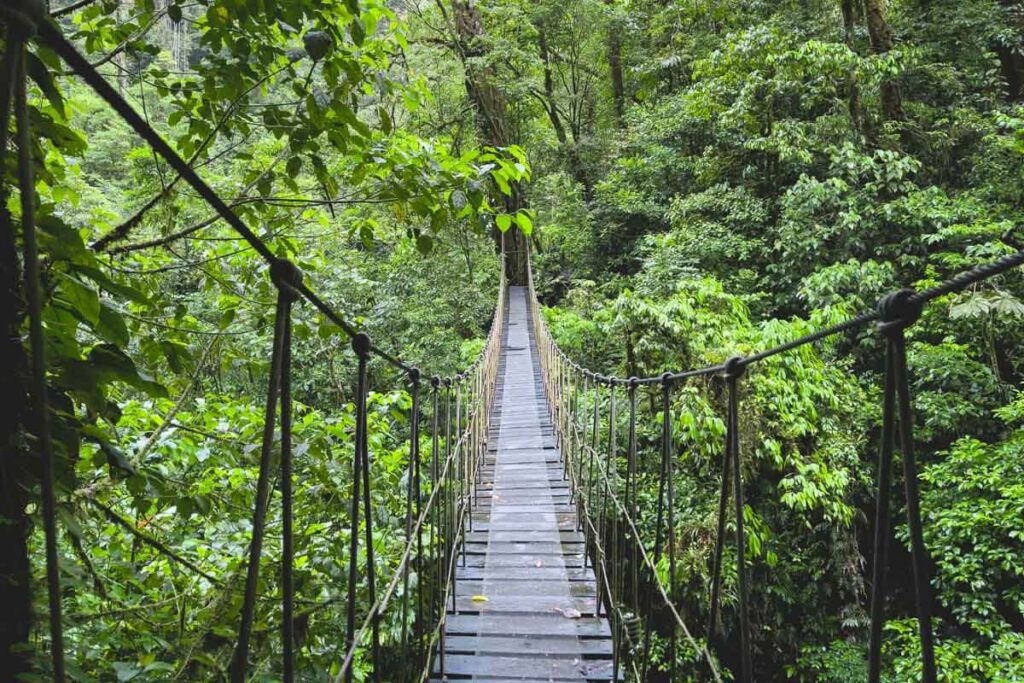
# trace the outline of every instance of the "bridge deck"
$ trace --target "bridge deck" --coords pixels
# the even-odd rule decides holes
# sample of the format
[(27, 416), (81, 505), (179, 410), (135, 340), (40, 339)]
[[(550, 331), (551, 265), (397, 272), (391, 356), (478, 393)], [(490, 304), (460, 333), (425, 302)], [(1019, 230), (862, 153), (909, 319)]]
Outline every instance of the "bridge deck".
[(443, 671), (448, 680), (503, 681), (608, 681), (613, 678), (612, 645), (608, 619), (596, 616), (596, 581), (592, 570), (583, 566), (583, 540), (555, 444), (533, 335), (528, 319), (526, 287), (511, 287), (499, 369), (499, 384), (490, 426), (489, 453), (480, 477), (479, 506), (474, 510), (472, 530), (466, 534), (466, 567), (457, 567), (455, 612), (448, 612)]

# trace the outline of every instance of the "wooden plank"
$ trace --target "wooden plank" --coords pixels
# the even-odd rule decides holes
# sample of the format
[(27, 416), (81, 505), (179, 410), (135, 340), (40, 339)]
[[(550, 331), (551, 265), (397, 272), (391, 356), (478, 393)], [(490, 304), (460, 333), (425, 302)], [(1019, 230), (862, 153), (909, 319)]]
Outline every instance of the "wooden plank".
[(574, 584), (566, 581), (563, 573), (558, 581), (540, 581), (529, 579), (515, 579), (504, 577), (496, 579), (489, 576), (485, 580), (464, 578), (457, 584), (456, 589), (457, 596), (475, 596), (480, 595), (490, 598), (497, 595), (565, 596), (567, 589), (570, 597), (594, 597), (596, 593), (596, 587), (590, 582), (578, 582)]
[(446, 652), (455, 654), (514, 655), (531, 655), (537, 656), (554, 655), (574, 655), (591, 658), (612, 657), (612, 641), (608, 639), (578, 639), (574, 637), (515, 637), (493, 636), (453, 636), (446, 639)]
[(603, 618), (587, 617), (576, 619), (569, 619), (559, 615), (549, 614), (527, 615), (463, 614), (449, 614), (446, 620), (448, 633), (452, 635), (467, 635), (490, 634), (510, 636), (573, 636), (582, 638), (591, 637), (611, 637), (611, 632), (607, 620)]
[(594, 598), (582, 597), (578, 598), (565, 595), (497, 595), (491, 594), (480, 597), (486, 597), (487, 601), (473, 600), (473, 596), (456, 596), (455, 602), (457, 613), (474, 613), (545, 614), (557, 615), (571, 620), (583, 616), (594, 616), (597, 608)]
[(445, 674), (475, 676), (480, 675), (546, 680), (555, 679), (578, 680), (611, 679), (613, 667), (611, 660), (601, 659), (585, 659), (581, 657), (540, 657), (528, 654), (523, 656), (467, 655), (450, 655), (445, 658)]

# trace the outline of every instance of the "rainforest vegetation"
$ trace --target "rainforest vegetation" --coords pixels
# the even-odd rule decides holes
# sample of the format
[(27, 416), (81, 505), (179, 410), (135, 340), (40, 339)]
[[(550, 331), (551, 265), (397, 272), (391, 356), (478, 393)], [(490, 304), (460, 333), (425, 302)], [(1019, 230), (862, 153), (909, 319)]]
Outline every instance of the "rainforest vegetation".
[[(584, 367), (619, 377), (660, 375), (758, 351), (874, 307), (880, 297), (904, 286), (923, 288), (1024, 245), (1024, 3), (1002, 0), (88, 0), (49, 2), (53, 21), (115, 89), (200, 173), (278, 257), (294, 260), (316, 292), (382, 348), (434, 375), (451, 375), (469, 366), (484, 345), (498, 293), (502, 234), (512, 283), (524, 284), (526, 248), (549, 327), (564, 351)], [(225, 681), (238, 623), (261, 438), (276, 293), (263, 260), (49, 48), (31, 41), (26, 59), (51, 420), (55, 444), (59, 567), (68, 675), (74, 681)], [(871, 554), (884, 356), (883, 339), (870, 328), (770, 359), (743, 378), (741, 415), (755, 680), (866, 681)], [(929, 549), (940, 681), (1024, 682), (1024, 280), (1014, 272), (934, 302), (907, 334), (926, 544)], [(356, 359), (341, 328), (311, 307), (295, 305), (293, 361), (298, 679), (328, 681), (344, 657)], [(0, 195), (0, 456), (0, 670), (23, 682), (51, 679), (37, 429), (26, 395), (30, 381), (16, 157), (6, 153)], [(698, 638), (705, 637), (724, 430), (721, 393), (711, 380), (690, 382), (673, 397), (678, 608)], [(405, 379), (384, 364), (371, 364), (369, 408), (377, 568), (389, 579), (404, 545), (410, 398)], [(896, 475), (883, 679), (918, 681), (921, 668), (900, 474)], [(257, 680), (276, 681), (281, 510), (271, 505), (251, 659)], [(721, 640), (711, 649), (728, 679), (735, 669), (736, 553), (726, 546)], [(395, 612), (381, 625), (384, 651), (397, 659), (402, 630)], [(678, 680), (704, 680), (694, 652), (676, 649)], [(641, 469), (641, 498), (657, 496), (658, 468), (653, 459)], [(644, 453), (658, 450), (658, 421), (650, 418), (637, 438)], [(668, 671), (669, 648), (656, 646), (652, 680)], [(4, 18), (3, 45), (16, 29)], [(654, 419), (654, 400), (638, 408)]]

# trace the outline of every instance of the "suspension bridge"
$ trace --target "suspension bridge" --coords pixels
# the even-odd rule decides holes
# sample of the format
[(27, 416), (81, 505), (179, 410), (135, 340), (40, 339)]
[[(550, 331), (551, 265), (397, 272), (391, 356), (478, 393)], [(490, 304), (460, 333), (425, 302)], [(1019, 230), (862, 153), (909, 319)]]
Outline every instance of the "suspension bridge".
[[(508, 284), (504, 270), (490, 334), (478, 359), (455, 377), (428, 377), (354, 328), (306, 283), (298, 267), (279, 258), (167, 142), (114, 90), (32, 2), (0, 6), (7, 29), (0, 100), (0, 169), (8, 152), (9, 119), (14, 119), (32, 372), (32, 408), (37, 416), (53, 680), (66, 680), (65, 644), (57, 547), (58, 527), (46, 380), (30, 118), (27, 103), (25, 48), (31, 40), (46, 46), (91, 88), (265, 260), (278, 294), (262, 444), (242, 602), (229, 677), (239, 683), (260, 672), (293, 682), (302, 654), (295, 635), (294, 534), (301, 521), (292, 516), (291, 320), (293, 307), (305, 302), (348, 334), (357, 360), (354, 443), (345, 601), (346, 626), (335, 681), (352, 681), (357, 664), (374, 681), (553, 681), (682, 680), (674, 667), (683, 650), (699, 669), (698, 680), (723, 680), (718, 653), (726, 642), (732, 678), (749, 683), (756, 673), (746, 561), (736, 563), (736, 607), (720, 615), (723, 556), (726, 543), (734, 544), (738, 558), (746, 556), (740, 434), (740, 386), (747, 370), (761, 361), (832, 336), (874, 329), (886, 340), (886, 374), (877, 478), (868, 681), (880, 680), (893, 461), (897, 439), (902, 460), (921, 652), (922, 681), (936, 682), (927, 550), (923, 544), (904, 332), (930, 302), (1024, 264), (1024, 251), (1008, 255), (925, 291), (901, 290), (884, 298), (875, 309), (791, 342), (709, 367), (666, 372), (652, 377), (617, 378), (581, 367), (560, 350), (544, 323), (530, 271), (527, 283)], [(707, 622), (689, 625), (680, 612), (674, 510), (675, 453), (672, 430), (672, 393), (697, 378), (721, 383), (726, 429)], [(403, 551), (399, 562), (381, 575), (374, 554), (377, 519), (370, 501), (375, 479), (366, 436), (370, 361), (390, 366), (412, 398), (406, 491)], [(268, 509), (280, 504), (282, 533), (279, 660), (267, 671), (254, 671), (252, 639), (260, 581)], [(637, 445), (638, 401), (644, 396), (658, 407), (660, 458), (641, 464)], [(652, 502), (638, 496), (639, 467), (657, 472), (658, 494)], [(397, 619), (398, 634), (381, 632), (384, 618)], [(655, 645), (666, 653), (659, 668), (650, 666)], [(274, 478), (280, 481), (277, 497), (270, 495)]]

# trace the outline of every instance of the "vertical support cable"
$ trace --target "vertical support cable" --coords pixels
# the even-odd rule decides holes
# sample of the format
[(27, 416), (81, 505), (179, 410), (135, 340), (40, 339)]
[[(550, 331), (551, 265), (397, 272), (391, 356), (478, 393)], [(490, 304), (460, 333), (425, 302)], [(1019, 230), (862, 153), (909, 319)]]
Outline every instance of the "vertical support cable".
[(752, 682), (752, 668), (746, 566), (746, 542), (744, 528), (744, 509), (739, 441), (737, 384), (745, 369), (740, 356), (725, 361), (722, 376), (726, 381), (727, 403), (726, 437), (722, 460), (722, 480), (720, 494), (716, 544), (713, 561), (711, 599), (708, 633), (708, 639), (713, 638), (717, 632), (717, 615), (720, 597), (721, 565), (724, 545), (725, 521), (731, 470), (732, 478), (736, 532), (737, 576), (739, 595), (738, 603), (740, 665), (739, 682), (748, 683)]
[(294, 679), (294, 590), (293, 493), (292, 486), (293, 468), (292, 451), (291, 338), (291, 306), (297, 298), (297, 290), (293, 287), (302, 281), (302, 273), (294, 264), (282, 260), (275, 263), (275, 281), (281, 293), (287, 298), (285, 314), (280, 387), (281, 397), (281, 465), (280, 480), (282, 503), (282, 624), (281, 629), (283, 661), (283, 679), (285, 683), (292, 683)]
[(737, 383), (744, 371), (738, 356), (727, 361), (725, 368), (728, 396), (728, 412), (727, 431), (728, 447), (732, 452), (736, 537), (737, 572), (739, 595), (740, 677), (741, 683), (752, 683), (751, 634), (749, 620), (748, 592), (746, 569), (746, 539), (744, 529), (744, 504), (739, 437)]
[[(678, 600), (678, 594), (676, 586), (676, 556), (674, 489), (674, 456), (673, 437), (671, 417), (671, 374), (666, 372), (663, 378), (663, 446), (665, 450), (663, 457), (665, 462), (664, 473), (667, 489), (667, 544), (669, 559), (669, 597), (675, 604)], [(676, 643), (678, 626), (674, 621), (671, 626), (669, 646), (670, 674), (669, 683), (674, 683), (676, 672)]]
[[(357, 352), (358, 361), (356, 404), (356, 430), (354, 442), (350, 518), (349, 574), (347, 604), (347, 644), (350, 649), (354, 644), (356, 633), (357, 582), (358, 578), (357, 565), (361, 489), (363, 461), (361, 455), (362, 433), (364, 420), (366, 385), (367, 357)], [(346, 683), (353, 681), (353, 667), (349, 667), (345, 675)]]
[(618, 578), (620, 571), (618, 520), (619, 513), (614, 502), (618, 489), (618, 478), (616, 426), (616, 378), (612, 377), (608, 379), (610, 384), (609, 430), (608, 437), (607, 483), (609, 490), (609, 497), (611, 504), (611, 542), (612, 576), (609, 582), (610, 605), (608, 611), (612, 623), (613, 645), (613, 680), (617, 680), (620, 668), (620, 656), (621, 634), (620, 614), (617, 608), (620, 599)]
[[(4, 70), (8, 74), (14, 74), (13, 93), (17, 140), (17, 161), (23, 245), (24, 284), (29, 321), (29, 343), (31, 355), (31, 375), (30, 394), (35, 421), (35, 433), (39, 449), (41, 477), (41, 501), (44, 531), (51, 653), (54, 680), (62, 683), (66, 676), (65, 670), (62, 614), (59, 577), (54, 459), (46, 378), (45, 342), (42, 325), (42, 299), (35, 217), (35, 185), (32, 154), (32, 140), (27, 99), (25, 41), (35, 30), (31, 25), (11, 22), (8, 26)], [(6, 138), (10, 92), (6, 89), (12, 82), (6, 81), (4, 96), (4, 110), (1, 123)], [(4, 149), (0, 150), (0, 162), (6, 151), (6, 139)]]
[(905, 491), (915, 590), (919, 636), (921, 644), (922, 676), (923, 683), (933, 683), (937, 680), (931, 613), (930, 561), (923, 539), (917, 469), (913, 440), (913, 422), (904, 330), (919, 319), (923, 303), (912, 303), (913, 289), (903, 289), (884, 297), (878, 306), (881, 322), (878, 329), (886, 336), (886, 377), (883, 401), (883, 422), (879, 461), (872, 593), (871, 602), (871, 626), (869, 652), (869, 683), (877, 683), (880, 677), (882, 632), (884, 625), (885, 575), (888, 565), (888, 549), (890, 529), (890, 498), (892, 455), (896, 421), (898, 417), (900, 445), (903, 458)]
[[(589, 439), (590, 449), (588, 461), (588, 470), (585, 487), (585, 497), (588, 522), (592, 522), (591, 516), (594, 510), (592, 503), (593, 497), (595, 457), (598, 446), (599, 422), (600, 386), (595, 376), (592, 386), (593, 401), (592, 418), (592, 426)], [(585, 524), (580, 523), (580, 527), (584, 534), (584, 569), (588, 568), (589, 552), (592, 541), (596, 569), (597, 564), (596, 560), (598, 555), (597, 545), (599, 539), (591, 537), (591, 523)], [(598, 581), (597, 600), (597, 617), (601, 612), (601, 593), (598, 572), (595, 571), (595, 577)]]
[[(454, 448), (457, 448), (453, 436), (452, 414), (453, 382), (451, 378), (445, 378), (445, 385), (446, 406), (445, 411), (445, 466), (448, 472), (445, 482), (444, 487), (448, 494), (446, 541), (446, 550), (444, 564), (446, 583), (450, 577), (450, 568), (457, 549), (456, 531), (457, 527), (456, 493), (453, 475), (457, 476)], [(456, 612), (454, 578), (451, 593), (452, 600), (452, 612)], [(444, 628), (442, 624), (442, 647), (444, 640)]]
[[(465, 436), (466, 432), (463, 419), (466, 414), (463, 409), (464, 398), (462, 389), (464, 377), (460, 374), (457, 378), (456, 391), (456, 445), (458, 452), (458, 488), (459, 492), (458, 519), (458, 526), (462, 528), (461, 520), (466, 508), (468, 497), (467, 499), (466, 477), (468, 470), (467, 456), (468, 452)], [(463, 562), (465, 562), (465, 540), (463, 535), (460, 549)]]
[[(606, 500), (609, 490), (608, 472), (606, 468), (604, 475), (600, 477), (598, 493), (596, 536), (594, 540), (596, 547), (595, 557), (597, 561), (596, 566), (599, 585), (604, 585), (608, 590), (605, 613), (606, 617), (611, 614), (612, 600), (607, 574), (607, 537), (604, 520), (605, 516)], [(601, 429), (599, 421), (594, 431), (595, 461), (598, 457), (597, 452), (599, 446)], [(614, 390), (613, 386), (609, 385), (609, 411), (611, 403), (611, 394)], [(599, 476), (602, 465), (600, 461), (596, 462)], [(605, 381), (605, 377), (598, 377), (599, 382)], [(600, 402), (600, 390), (596, 399)], [(600, 609), (597, 616), (601, 616)]]
[[(635, 376), (629, 380), (629, 396), (630, 406), (627, 460), (626, 505), (627, 513), (635, 526), (639, 526), (639, 511), (637, 481), (638, 460), (637, 445), (637, 394), (638, 380)], [(629, 579), (631, 594), (631, 607), (635, 615), (639, 607), (638, 590), (638, 575), (639, 559), (637, 548), (641, 542), (641, 538), (631, 538), (631, 543), (627, 544), (630, 573)]]
[(271, 268), (271, 277), (278, 289), (271, 363), (264, 417), (264, 428), (252, 523), (252, 537), (250, 542), (242, 611), (238, 638), (231, 665), (230, 676), (232, 683), (243, 683), (247, 677), (248, 657), (257, 595), (259, 571), (266, 517), (270, 494), (270, 469), (275, 431), (274, 426), (283, 368), (285, 341), (289, 324), (292, 296), (287, 284), (290, 277), (294, 277), (294, 265), (279, 259)]
[[(373, 535), (372, 498), (368, 441), (368, 363), (372, 347), (371, 339), (364, 333), (358, 333), (352, 340), (352, 348), (359, 359), (357, 389), (356, 432), (356, 458), (361, 461), (363, 508), (366, 551), (366, 566), (368, 586), (368, 602), (372, 607), (376, 601), (376, 578), (375, 553)], [(373, 680), (379, 680), (380, 672), (379, 637), (379, 614), (375, 613), (370, 615), (372, 622), (371, 634), (372, 642), (371, 648)]]
[[(668, 546), (670, 559), (669, 582), (669, 597), (674, 600), (674, 530), (672, 472), (671, 460), (672, 456), (672, 436), (670, 416), (671, 384), (671, 373), (665, 373), (662, 377), (662, 432), (661, 439), (662, 447), (656, 515), (653, 561), (655, 565), (659, 562), (662, 550), (662, 524), (667, 507), (669, 520), (668, 537)], [(649, 656), (653, 629), (652, 591), (647, 591), (646, 612), (642, 680), (646, 680), (650, 660)], [(670, 680), (674, 678), (675, 662), (675, 624), (673, 623), (669, 642), (668, 655), (671, 667)], [(667, 506), (665, 500), (666, 490), (668, 495)], [(656, 575), (653, 580), (658, 581)]]
[(731, 445), (731, 436), (727, 435), (723, 450), (720, 469), (721, 477), (716, 533), (716, 541), (712, 561), (710, 606), (709, 607), (709, 623), (707, 633), (708, 640), (715, 638), (718, 632), (718, 612), (720, 599), (721, 581), (721, 568), (725, 538), (726, 520), (729, 492), (729, 480), (732, 454)]
[[(435, 614), (439, 614), (441, 574), (440, 567), (439, 547), (440, 499), (440, 493), (437, 489), (439, 472), (438, 454), (439, 446), (439, 394), (440, 378), (435, 376), (431, 378), (432, 395), (431, 438), (431, 489), (434, 500), (431, 510), (430, 541), (429, 545), (433, 560), (434, 581), (431, 593), (430, 620), (433, 624)], [(443, 654), (441, 659), (443, 671)]]
[(466, 502), (468, 513), (468, 531), (473, 532), (473, 514), (475, 499), (475, 488), (474, 484), (475, 478), (477, 455), (477, 428), (480, 396), (478, 390), (479, 370), (474, 367), (470, 380), (467, 384), (468, 393), (467, 402), (467, 441), (468, 445), (466, 478), (467, 486)]
[(884, 623), (885, 582), (888, 565), (892, 457), (895, 428), (895, 373), (893, 368), (894, 360), (891, 345), (887, 344), (885, 384), (883, 391), (883, 418), (876, 484), (876, 504), (873, 549), (872, 584), (870, 611), (871, 620), (869, 644), (869, 683), (879, 683), (881, 671), (881, 646)]
[(410, 564), (417, 575), (418, 611), (415, 616), (416, 628), (415, 643), (419, 643), (420, 635), (419, 631), (422, 617), (422, 599), (420, 565), (422, 550), (421, 532), (415, 528), (420, 512), (419, 449), (419, 406), (420, 372), (416, 367), (408, 372), (411, 386), (411, 398), (412, 402), (410, 420), (409, 463), (407, 471), (406, 516), (406, 542), (411, 543), (414, 530), (416, 534), (416, 556), (412, 563), (406, 562), (403, 571), (402, 612), (401, 642), (403, 651), (406, 647), (409, 628), (409, 582)]

